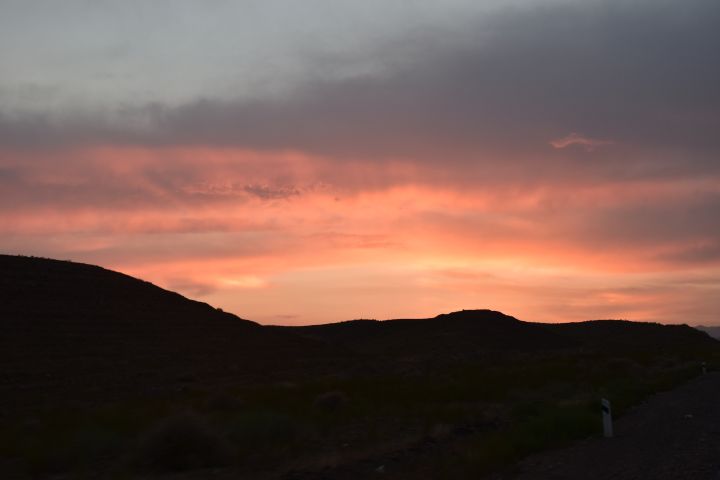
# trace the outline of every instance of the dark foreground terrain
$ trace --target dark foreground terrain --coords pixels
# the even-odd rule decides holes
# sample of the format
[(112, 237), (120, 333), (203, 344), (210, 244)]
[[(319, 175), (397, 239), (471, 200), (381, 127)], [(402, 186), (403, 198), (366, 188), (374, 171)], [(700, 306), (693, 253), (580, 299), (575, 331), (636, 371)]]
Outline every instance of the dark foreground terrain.
[(685, 325), (668, 326), (620, 321), (596, 321), (557, 325), (530, 323), (490, 310), (461, 311), (428, 319), (382, 321), (362, 320), (307, 327), (265, 327), (122, 274), (89, 265), (43, 259), (0, 255), (0, 478), (82, 477), (87, 478), (273, 478), (296, 479), (347, 478), (470, 478), (507, 470), (508, 466), (533, 453), (599, 435), (599, 398), (610, 398), (620, 417), (655, 392), (671, 389), (699, 375), (701, 361), (715, 369), (719, 343), (706, 334)]
[(501, 474), (493, 475), (491, 480), (572, 480), (580, 478), (590, 480), (613, 479), (622, 480), (637, 479), (672, 480), (680, 479), (713, 480), (720, 478), (720, 374), (714, 373), (699, 378), (677, 389), (654, 396), (648, 402), (629, 412), (615, 424), (615, 437), (610, 439), (593, 438), (578, 443), (571, 447), (529, 457)]

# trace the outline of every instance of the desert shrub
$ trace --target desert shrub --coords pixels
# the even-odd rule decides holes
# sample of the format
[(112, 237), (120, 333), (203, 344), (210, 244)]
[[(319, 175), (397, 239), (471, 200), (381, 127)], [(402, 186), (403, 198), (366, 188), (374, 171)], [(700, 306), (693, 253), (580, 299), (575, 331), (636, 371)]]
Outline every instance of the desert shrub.
[(246, 411), (227, 422), (226, 429), (230, 440), (245, 452), (253, 450), (276, 447), (289, 444), (296, 440), (300, 432), (300, 427), (295, 419), (290, 415), (269, 410)]
[(233, 412), (240, 411), (243, 407), (244, 402), (240, 397), (226, 393), (222, 393), (210, 397), (206, 401), (204, 406), (206, 410), (213, 412)]
[(221, 436), (215, 431), (198, 415), (191, 413), (185, 413), (165, 419), (141, 438), (134, 461), (136, 467), (156, 471), (178, 471), (227, 465), (231, 458), (230, 448)]
[(21, 448), (29, 472), (34, 475), (58, 474), (89, 466), (120, 448), (122, 444), (122, 438), (115, 432), (104, 429), (99, 428), (84, 428), (72, 433), (46, 431), (36, 432)]
[(316, 397), (313, 403), (314, 407), (325, 412), (334, 412), (345, 406), (349, 400), (346, 394), (340, 391), (331, 391), (320, 394)]
[(515, 407), (515, 414), (518, 420), (508, 429), (481, 436), (467, 447), (458, 464), (462, 479), (466, 477), (471, 471), (473, 475), (481, 475), (518, 460), (531, 453), (563, 445), (575, 440), (598, 433), (600, 413), (589, 405), (579, 405), (568, 407), (560, 407), (536, 402)]

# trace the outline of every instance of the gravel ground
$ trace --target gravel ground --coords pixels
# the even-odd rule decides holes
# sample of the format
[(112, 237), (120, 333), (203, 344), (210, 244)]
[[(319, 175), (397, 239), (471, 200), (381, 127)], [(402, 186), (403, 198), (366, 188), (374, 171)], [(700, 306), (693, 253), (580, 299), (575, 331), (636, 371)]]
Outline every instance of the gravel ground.
[(614, 425), (615, 435), (612, 439), (597, 438), (580, 442), (570, 447), (528, 457), (508, 471), (490, 476), (488, 480), (572, 480), (615, 479), (619, 480), (642, 479), (667, 479), (720, 480), (720, 373), (713, 373), (701, 377), (677, 389), (657, 395), (616, 421)]

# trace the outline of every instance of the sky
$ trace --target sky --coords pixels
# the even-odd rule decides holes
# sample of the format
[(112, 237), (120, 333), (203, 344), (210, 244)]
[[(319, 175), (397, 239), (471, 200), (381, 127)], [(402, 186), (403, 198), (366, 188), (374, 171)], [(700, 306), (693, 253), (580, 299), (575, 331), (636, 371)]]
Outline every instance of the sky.
[(718, 0), (440, 0), (197, 0), (0, 0), (0, 252), (89, 262), (136, 276), (260, 323), (298, 325), (355, 319), (425, 317), (461, 309), (490, 308), (530, 321), (554, 322), (612, 318), (669, 323), (720, 324), (720, 14)]

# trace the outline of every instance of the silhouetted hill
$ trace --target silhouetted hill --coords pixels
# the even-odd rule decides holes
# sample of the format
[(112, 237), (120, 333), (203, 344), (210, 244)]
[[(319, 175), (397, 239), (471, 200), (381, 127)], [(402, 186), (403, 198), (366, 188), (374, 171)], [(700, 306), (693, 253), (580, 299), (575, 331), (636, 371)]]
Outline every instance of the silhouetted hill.
[(720, 339), (720, 326), (704, 326), (700, 325), (702, 326), (696, 326), (695, 328), (701, 331), (705, 332), (712, 337), (718, 339)]
[(331, 324), (291, 328), (304, 336), (342, 346), (357, 352), (397, 357), (408, 356), (462, 356), (493, 351), (530, 351), (538, 349), (554, 349), (572, 346), (571, 342), (556, 333), (544, 329), (542, 325), (521, 321), (513, 317), (492, 310), (465, 310), (425, 319), (400, 319), (383, 321), (367, 320), (357, 320)]
[(307, 360), (333, 358), (335, 349), (330, 346), (283, 332), (272, 331), (257, 324), (126, 275), (91, 265), (38, 258), (0, 255), (0, 388), (47, 392), (54, 388), (92, 389), (110, 392), (124, 389), (154, 391), (184, 382), (231, 381), (254, 376), (272, 379), (274, 374), (297, 366), (287, 359), (298, 357), (298, 369)]
[(229, 321), (247, 328), (258, 327), (256, 323), (240, 319), (234, 315), (217, 310), (205, 303), (190, 300), (177, 293), (165, 290), (148, 282), (97, 266), (73, 262), (31, 257), (0, 255), (0, 289), (3, 301), (2, 312), (10, 318), (26, 323), (31, 319), (35, 322), (46, 320), (51, 317), (58, 320), (91, 317), (95, 323), (120, 322), (137, 323), (154, 316), (154, 322), (171, 321), (174, 326), (180, 321), (198, 322), (211, 317), (216, 321)]
[(551, 331), (559, 333), (572, 340), (580, 346), (600, 351), (616, 352), (635, 351), (650, 353), (674, 352), (717, 348), (720, 344), (705, 333), (685, 325), (664, 325), (656, 323), (636, 322), (621, 320), (596, 320), (591, 321), (557, 324), (549, 324), (545, 327)]
[(407, 319), (382, 321), (370, 320), (357, 320), (331, 324), (290, 328), (303, 336), (341, 346), (357, 352), (397, 357), (452, 357), (466, 358), (474, 354), (497, 354), (501, 352), (525, 352), (574, 349), (615, 352), (661, 352), (665, 349), (675, 351), (686, 351), (690, 349), (714, 349), (720, 345), (706, 334), (686, 325), (666, 325), (616, 320), (604, 320), (557, 324), (548, 324), (525, 322), (499, 312), (488, 310), (464, 310), (426, 319)]
[(116, 392), (151, 392), (189, 384), (267, 382), (336, 373), (344, 375), (415, 371), (418, 364), (424, 372), (446, 364), (478, 360), (485, 364), (528, 358), (546, 353), (587, 350), (602, 352), (674, 352), (717, 348), (718, 343), (703, 333), (686, 326), (668, 326), (618, 321), (600, 321), (555, 325), (524, 322), (493, 310), (465, 310), (425, 319), (363, 320), (302, 327), (265, 327), (120, 273), (85, 264), (37, 258), (0, 255), (0, 398), (14, 396), (40, 398), (39, 392), (54, 401), (92, 391), (112, 397)]

